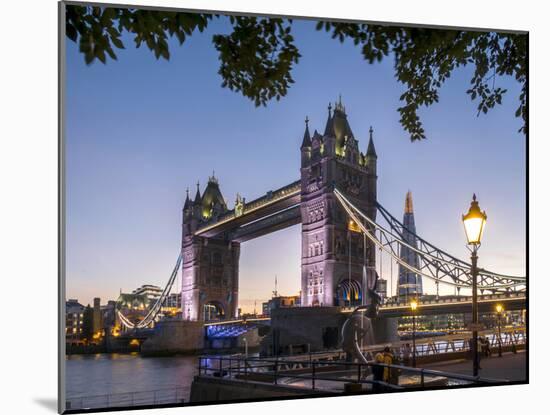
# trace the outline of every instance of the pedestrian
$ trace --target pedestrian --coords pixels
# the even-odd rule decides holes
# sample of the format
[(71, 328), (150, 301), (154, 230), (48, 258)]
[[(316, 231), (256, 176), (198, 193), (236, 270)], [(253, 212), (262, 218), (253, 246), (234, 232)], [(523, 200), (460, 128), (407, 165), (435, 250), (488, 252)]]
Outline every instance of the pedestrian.
[[(394, 357), (390, 350), (390, 349), (387, 345), (384, 349), (383, 356), (383, 362), (387, 365), (392, 365), (393, 363)], [(389, 367), (384, 367), (384, 373), (383, 378), (384, 382), (385, 382), (389, 383), (391, 376), (391, 368)]]
[(486, 357), (490, 357), (492, 353), (491, 352), (490, 342), (488, 337), (486, 335), (485, 338), (485, 355)]
[(374, 363), (372, 368), (373, 376), (373, 391), (377, 392), (383, 390), (379, 382), (383, 381), (384, 367), (380, 365), (384, 363), (384, 357), (383, 352), (379, 352), (375, 354)]
[(485, 357), (486, 355), (486, 347), (485, 338), (480, 336), (478, 341), (480, 345), (480, 348), (482, 356)]
[(481, 361), (483, 354), (483, 340), (481, 336), (479, 336), (478, 339), (478, 367), (481, 371), (482, 367), (481, 366)]
[[(479, 337), (477, 347), (478, 351), (477, 356), (478, 368), (481, 369), (480, 363), (482, 354), (483, 354), (482, 349), (481, 337)], [(470, 353), (471, 358), (474, 359), (475, 354), (474, 353), (474, 339), (473, 337), (468, 340)]]
[(412, 365), (411, 364), (411, 360), (412, 350), (409, 343), (406, 343), (402, 350), (403, 361), (403, 365), (408, 366)]

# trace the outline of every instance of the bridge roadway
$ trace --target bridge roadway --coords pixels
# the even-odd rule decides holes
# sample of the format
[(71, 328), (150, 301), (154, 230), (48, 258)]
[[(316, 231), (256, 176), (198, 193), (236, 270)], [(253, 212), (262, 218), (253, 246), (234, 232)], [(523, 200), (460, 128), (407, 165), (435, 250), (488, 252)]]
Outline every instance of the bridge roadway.
[[(432, 300), (418, 301), (416, 315), (432, 315), (462, 313), (469, 313), (472, 309), (472, 297), (467, 296), (458, 298), (441, 298), (438, 300)], [(478, 295), (478, 309), (480, 313), (495, 312), (495, 308), (497, 304), (502, 304), (506, 311), (526, 309), (526, 297), (524, 292), (512, 292), (505, 294)], [(382, 305), (379, 310), (380, 316), (388, 318), (412, 315), (409, 303), (383, 304)], [(352, 312), (352, 309), (347, 308), (342, 312)]]
[[(471, 312), (472, 308), (472, 298), (467, 296), (457, 298), (441, 298), (438, 300), (431, 300), (419, 301), (418, 304), (416, 315), (433, 315), (444, 314), (467, 313)], [(526, 297), (524, 292), (512, 292), (504, 294), (500, 294), (482, 295), (478, 296), (478, 302), (479, 312), (483, 313), (490, 312), (495, 312), (496, 304), (502, 304), (505, 310), (521, 310), (526, 308)], [(410, 305), (406, 303), (391, 303), (380, 306), (379, 311), (380, 317), (393, 318), (407, 316), (411, 315)], [(223, 325), (227, 325), (241, 323), (246, 321), (251, 322), (261, 322), (266, 323), (271, 319), (268, 317), (261, 317), (252, 319), (240, 319), (211, 322), (206, 322), (204, 326)], [(342, 308), (341, 313), (351, 313), (355, 308)]]
[(301, 223), (300, 207), (301, 193), (301, 184), (299, 180), (275, 190), (267, 192), (264, 196), (244, 204), (242, 212), (238, 212), (234, 209), (219, 217), (215, 222), (206, 224), (195, 231), (195, 235), (206, 237), (213, 237), (225, 232), (233, 232), (232, 239), (237, 242), (244, 242), (271, 232)]

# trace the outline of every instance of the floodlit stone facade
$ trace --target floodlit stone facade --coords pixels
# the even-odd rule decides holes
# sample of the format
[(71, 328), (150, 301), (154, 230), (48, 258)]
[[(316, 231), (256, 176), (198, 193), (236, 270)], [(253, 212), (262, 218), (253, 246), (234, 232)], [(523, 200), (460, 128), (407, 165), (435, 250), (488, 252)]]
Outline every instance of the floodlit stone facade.
[(347, 195), (352, 202), (374, 220), (376, 216), (377, 155), (374, 147), (372, 127), (366, 153), (360, 152), (359, 143), (352, 131), (343, 105), (340, 101), (335, 106), (333, 113), (330, 104), (328, 117), (323, 135), (315, 131), (311, 137), (307, 120), (301, 151), (301, 182), (302, 186), (301, 203), (302, 231), (302, 306), (337, 306), (362, 304), (362, 267), (366, 258), (367, 272), (375, 272), (375, 251), (371, 242), (367, 240), (365, 245), (362, 233), (351, 231), (347, 215), (336, 199), (333, 192), (335, 186)]
[[(184, 320), (232, 319), (237, 316), (240, 242), (299, 223), (302, 227), (301, 307), (360, 305), (363, 297), (362, 283), (364, 263), (368, 273), (375, 273), (375, 248), (360, 232), (356, 232), (334, 194), (335, 186), (344, 193), (353, 203), (375, 221), (376, 214), (377, 157), (374, 145), (372, 127), (366, 151), (362, 152), (349, 124), (341, 99), (332, 110), (331, 105), (323, 135), (315, 131), (311, 136), (307, 118), (305, 131), (301, 147), (301, 181), (283, 187), (249, 203), (238, 195), (234, 210), (228, 210), (216, 177), (211, 176), (202, 196), (198, 184), (195, 198), (191, 199), (188, 192), (183, 210), (182, 241), (182, 314)], [(252, 229), (243, 240), (243, 229)], [(212, 227), (220, 226), (219, 232), (213, 232)]]

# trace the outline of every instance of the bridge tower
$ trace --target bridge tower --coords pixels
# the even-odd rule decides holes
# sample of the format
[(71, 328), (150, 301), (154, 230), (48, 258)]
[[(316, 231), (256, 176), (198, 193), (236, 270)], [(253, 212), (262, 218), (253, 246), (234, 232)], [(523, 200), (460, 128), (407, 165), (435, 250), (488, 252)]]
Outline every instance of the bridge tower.
[(195, 198), (191, 200), (187, 194), (183, 210), (182, 233), (182, 250), (183, 254), (181, 291), (182, 295), (182, 315), (184, 320), (199, 320), (230, 319), (236, 317), (238, 301), (238, 276), (240, 249), (240, 243), (229, 240), (225, 234), (210, 238), (194, 235), (194, 231), (201, 225), (210, 221), (215, 221), (228, 210), (220, 189), (217, 178), (213, 175), (209, 179), (204, 192), (201, 196), (198, 182)]
[(358, 207), (368, 214), (371, 219), (375, 220), (376, 213), (377, 157), (373, 141), (373, 131), (371, 127), (368, 145), (365, 154), (360, 151), (359, 144), (350, 127), (345, 109), (340, 99), (335, 105), (333, 113), (330, 103), (328, 109), (328, 117), (323, 135), (315, 131), (311, 136), (307, 119), (301, 150), (301, 198), (302, 242), (301, 278), (302, 306), (324, 306), (361, 304), (362, 292), (362, 269), (365, 261), (369, 272), (375, 272), (375, 252), (373, 244), (368, 239), (364, 248), (364, 235), (349, 230), (350, 225), (346, 213), (336, 200), (333, 191), (335, 185)]

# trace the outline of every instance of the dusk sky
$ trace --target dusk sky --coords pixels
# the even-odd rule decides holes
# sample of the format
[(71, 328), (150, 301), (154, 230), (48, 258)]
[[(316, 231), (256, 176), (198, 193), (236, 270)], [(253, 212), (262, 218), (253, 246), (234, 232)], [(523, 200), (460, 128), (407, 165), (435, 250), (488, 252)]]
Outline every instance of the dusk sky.
[[(299, 179), (300, 149), (306, 115), (310, 118), (310, 129), (323, 131), (329, 102), (341, 95), (350, 123), (362, 151), (366, 151), (369, 126), (373, 126), (378, 162), (378, 201), (398, 218), (402, 217), (406, 191), (412, 190), (417, 231), (420, 236), (459, 258), (469, 259), (460, 215), (467, 212), (474, 191), (489, 218), (480, 252), (480, 267), (507, 274), (526, 275), (526, 196), (526, 137), (518, 132), (522, 122), (513, 115), (518, 105), (519, 85), (511, 78), (497, 78), (497, 85), (508, 89), (502, 105), (477, 118), (476, 104), (466, 95), (473, 68), (458, 70), (441, 90), (440, 102), (420, 112), (428, 139), (412, 144), (399, 123), (399, 97), (405, 88), (394, 78), (393, 57), (371, 66), (364, 60), (359, 47), (331, 39), (327, 33), (316, 31), (314, 22), (296, 20), (292, 30), (302, 57), (292, 73), (295, 81), (285, 98), (259, 108), (240, 94), (221, 87), (218, 57), (210, 37), (229, 28), (224, 19), (212, 23), (204, 33), (195, 32), (181, 47), (175, 39), (170, 42), (171, 60), (157, 60), (147, 48), (136, 49), (130, 36), (123, 37), (127, 50), (117, 52), (119, 60), (87, 66), (76, 44), (67, 40), (67, 297), (91, 304), (93, 297), (101, 297), (103, 303), (146, 283), (164, 286), (175, 263), (181, 243), (181, 212), (187, 186), (194, 196), (198, 180), (202, 192), (213, 169), (228, 206), (232, 209), (237, 191), (249, 200)], [(270, 297), (276, 274), (280, 294), (297, 294), (300, 289), (300, 225), (241, 244), (240, 305), (246, 313)], [(389, 279), (390, 260), (383, 258), (383, 277)], [(425, 291), (433, 292), (434, 283), (424, 280)], [(394, 263), (392, 288), (395, 293), (397, 268)]]

